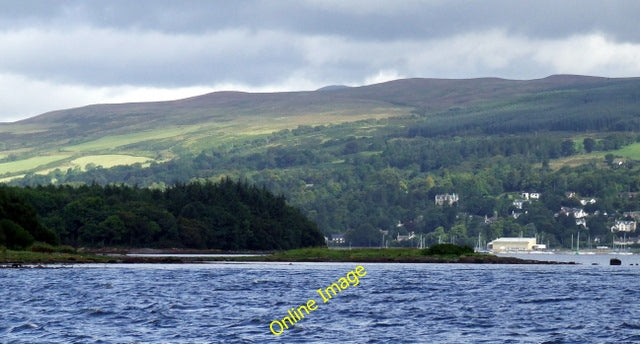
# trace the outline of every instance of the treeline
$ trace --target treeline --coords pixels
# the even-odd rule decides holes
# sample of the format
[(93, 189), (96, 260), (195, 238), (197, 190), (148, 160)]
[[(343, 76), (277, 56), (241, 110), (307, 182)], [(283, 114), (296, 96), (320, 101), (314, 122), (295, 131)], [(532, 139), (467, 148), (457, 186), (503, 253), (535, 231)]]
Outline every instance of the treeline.
[(600, 131), (635, 132), (640, 131), (640, 120), (637, 116), (637, 109), (626, 109), (625, 113), (611, 113), (609, 109), (603, 109), (599, 112), (594, 112), (590, 107), (583, 112), (572, 112), (568, 113), (560, 109), (553, 111), (534, 113), (527, 111), (516, 111), (506, 114), (502, 113), (478, 114), (466, 117), (457, 117), (453, 121), (449, 115), (442, 115), (431, 117), (409, 128), (409, 136), (439, 137), (454, 136), (514, 134), (537, 132), (577, 132)]
[(638, 110), (640, 103), (640, 94), (637, 87), (630, 88), (624, 82), (585, 92), (578, 92), (574, 90), (556, 90), (524, 96), (504, 102), (485, 104), (470, 108), (452, 108), (448, 111), (437, 114), (426, 114), (416, 111), (415, 115), (425, 117), (409, 127), (409, 135), (431, 137), (512, 134), (539, 132), (634, 132), (640, 131), (640, 121)]
[(474, 163), (479, 160), (499, 156), (505, 157), (520, 156), (533, 163), (537, 163), (559, 158), (571, 156), (580, 152), (607, 151), (618, 149), (636, 142), (640, 142), (640, 135), (633, 133), (612, 133), (598, 139), (588, 137), (579, 142), (559, 136), (551, 135), (532, 135), (476, 137), (452, 139), (438, 139), (419, 137), (389, 141), (381, 156), (386, 164), (403, 169), (413, 164), (417, 164), (423, 172), (431, 171), (467, 163)]
[(425, 172), (462, 164), (464, 162), (471, 162), (482, 159), (498, 156), (510, 157), (516, 155), (522, 156), (531, 162), (541, 162), (547, 159), (552, 159), (569, 156), (576, 153), (573, 141), (551, 136), (534, 136), (507, 137), (496, 137), (472, 138), (453, 140), (440, 140), (417, 137), (412, 139), (396, 140), (388, 143), (383, 153), (386, 162), (391, 166), (403, 169), (412, 164), (419, 164), (421, 171)]
[[(32, 188), (14, 188), (2, 187), (1, 192), (19, 195), (30, 210), (31, 222), (16, 222), (27, 228), (48, 228), (47, 233), (52, 231), (62, 244), (91, 247), (117, 246), (132, 247), (174, 247), (233, 250), (247, 249), (254, 250), (288, 249), (292, 248), (324, 245), (324, 238), (314, 223), (308, 220), (299, 210), (287, 205), (283, 196), (276, 196), (265, 189), (226, 179), (217, 183), (200, 183), (178, 184), (163, 191), (120, 185), (109, 185), (103, 186), (96, 184), (77, 186), (40, 186)], [(34, 234), (34, 239), (52, 242)]]

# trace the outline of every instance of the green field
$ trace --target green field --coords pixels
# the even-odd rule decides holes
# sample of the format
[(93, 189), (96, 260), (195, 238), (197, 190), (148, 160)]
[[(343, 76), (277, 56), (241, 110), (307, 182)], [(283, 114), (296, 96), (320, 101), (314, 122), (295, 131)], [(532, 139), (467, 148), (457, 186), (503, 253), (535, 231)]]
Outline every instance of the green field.
[(118, 154), (91, 155), (80, 157), (70, 161), (68, 159), (73, 156), (69, 154), (58, 154), (60, 155), (40, 156), (0, 164), (0, 175), (9, 173), (9, 177), (0, 179), (0, 182), (7, 182), (13, 179), (22, 177), (24, 172), (34, 172), (38, 174), (46, 174), (56, 169), (65, 170), (71, 168), (79, 168), (82, 170), (86, 170), (87, 165), (91, 164), (105, 168), (108, 168), (121, 165), (132, 165), (138, 163), (144, 164), (155, 160), (149, 157)]
[[(616, 157), (620, 157), (635, 160), (640, 160), (640, 143), (633, 143), (620, 149), (606, 152), (596, 152), (572, 155), (573, 156), (552, 160), (549, 165), (552, 169), (556, 170), (563, 167), (574, 167), (584, 165), (590, 163), (604, 163), (606, 154), (612, 154)], [(574, 141), (581, 144), (583, 137), (581, 136), (577, 138), (572, 138)]]
[(617, 150), (610, 152), (613, 154), (617, 156), (621, 156), (627, 158), (635, 160), (640, 160), (640, 143), (635, 143), (630, 145), (629, 145)]
[(56, 155), (39, 156), (21, 160), (3, 163), (0, 164), (0, 175), (7, 173), (15, 173), (28, 171), (36, 169), (58, 161), (64, 160), (72, 156), (69, 154), (60, 154)]
[(26, 176), (23, 174), (16, 174), (18, 175), (13, 175), (9, 177), (4, 178), (0, 178), (0, 183), (8, 183), (12, 181), (18, 179), (23, 178)]
[(114, 155), (94, 155), (86, 156), (72, 160), (71, 163), (72, 165), (80, 167), (80, 169), (85, 170), (88, 164), (93, 164), (96, 166), (100, 166), (104, 168), (108, 168), (121, 165), (132, 165), (138, 163), (145, 163), (154, 160), (147, 157), (132, 156), (128, 155), (112, 154)]
[(116, 148), (141, 142), (177, 137), (200, 129), (200, 126), (176, 126), (176, 127), (151, 130), (118, 135), (111, 135), (102, 137), (98, 139), (74, 145), (72, 145), (61, 148), (62, 151), (77, 152), (92, 152), (104, 150), (112, 150)]
[(583, 165), (594, 162), (598, 163), (600, 162), (604, 162), (604, 157), (605, 153), (601, 152), (595, 152), (597, 153), (581, 154), (575, 155), (550, 161), (549, 165), (553, 170), (557, 170), (563, 167), (575, 167)]

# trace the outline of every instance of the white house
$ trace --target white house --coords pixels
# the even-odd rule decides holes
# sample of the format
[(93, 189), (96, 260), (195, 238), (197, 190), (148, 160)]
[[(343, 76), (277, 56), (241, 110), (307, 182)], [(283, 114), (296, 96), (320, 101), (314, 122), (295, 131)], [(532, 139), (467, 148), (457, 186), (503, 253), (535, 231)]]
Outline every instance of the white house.
[(580, 204), (584, 206), (585, 205), (590, 204), (592, 205), (598, 202), (593, 198), (589, 199), (582, 199), (580, 200)]
[(583, 218), (588, 216), (588, 212), (587, 214), (583, 209), (579, 208), (575, 208), (561, 207), (559, 214), (563, 214), (567, 216), (568, 216), (573, 213), (574, 218), (578, 219)]
[(523, 209), (523, 206), (525, 202), (525, 200), (521, 199), (517, 199), (512, 202), (512, 204), (513, 206), (518, 209)]
[(537, 199), (536, 200), (540, 198), (540, 193), (534, 192), (522, 192), (521, 197), (526, 200), (535, 199)]
[(415, 238), (415, 234), (414, 232), (410, 232), (409, 235), (402, 235), (398, 234), (396, 240), (399, 242), (407, 240), (411, 240), (411, 239)]
[(635, 232), (636, 228), (636, 221), (630, 221), (616, 220), (614, 226), (611, 227), (611, 232)]
[(455, 193), (451, 193), (453, 194), (439, 194), (435, 196), (435, 204), (441, 206), (447, 203), (448, 205), (452, 205), (453, 203), (458, 202), (459, 198), (457, 194)]
[(588, 215), (583, 209), (579, 208), (575, 209), (573, 209), (573, 214), (576, 219), (580, 219), (588, 216)]
[(344, 244), (346, 241), (344, 237), (344, 235), (340, 234), (335, 234), (331, 236), (331, 243), (338, 244)]

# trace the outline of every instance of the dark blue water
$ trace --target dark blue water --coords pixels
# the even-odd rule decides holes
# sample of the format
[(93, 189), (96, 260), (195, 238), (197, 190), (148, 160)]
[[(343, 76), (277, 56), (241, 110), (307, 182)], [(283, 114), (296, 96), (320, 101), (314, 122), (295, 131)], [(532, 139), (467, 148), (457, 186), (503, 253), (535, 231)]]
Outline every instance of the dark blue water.
[[(259, 343), (272, 342), (295, 343), (640, 343), (640, 266), (563, 266), (411, 264), (362, 264), (367, 272), (358, 286), (349, 286), (324, 305), (315, 289), (328, 287), (358, 264), (260, 264), (145, 265), (76, 266), (68, 269), (0, 269), (0, 343)], [(277, 338), (270, 332), (268, 324), (287, 315), (287, 310), (305, 303), (311, 298), (319, 302), (318, 308)]]

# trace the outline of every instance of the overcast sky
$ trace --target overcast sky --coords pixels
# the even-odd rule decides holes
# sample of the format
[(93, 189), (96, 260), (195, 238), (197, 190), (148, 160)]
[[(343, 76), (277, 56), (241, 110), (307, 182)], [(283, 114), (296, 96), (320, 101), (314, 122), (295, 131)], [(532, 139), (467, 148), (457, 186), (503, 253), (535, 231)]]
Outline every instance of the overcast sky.
[(329, 0), (325, 1), (279, 0), (218, 1), (130, 0), (55, 0), (0, 0), (0, 122), (17, 120), (53, 110), (97, 103), (177, 99), (220, 90), (265, 91), (310, 90), (333, 84), (361, 85), (409, 77), (447, 78), (499, 77), (513, 79), (533, 79), (561, 73), (617, 77), (640, 76), (640, 1), (540, 0), (424, 0)]

